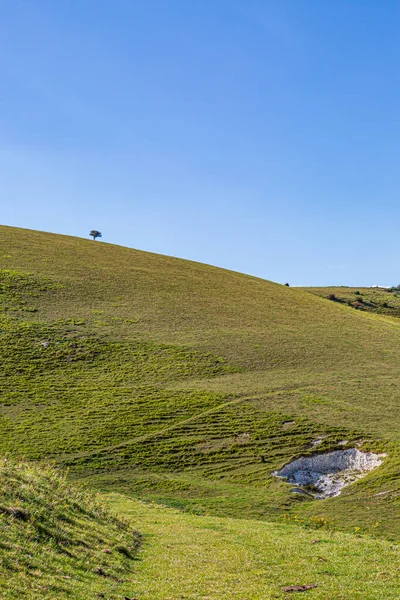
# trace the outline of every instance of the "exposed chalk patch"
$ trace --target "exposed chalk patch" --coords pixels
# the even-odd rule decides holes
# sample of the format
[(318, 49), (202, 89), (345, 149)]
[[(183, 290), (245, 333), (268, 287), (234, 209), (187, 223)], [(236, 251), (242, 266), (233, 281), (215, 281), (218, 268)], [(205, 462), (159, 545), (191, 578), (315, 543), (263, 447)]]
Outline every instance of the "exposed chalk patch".
[(299, 458), (286, 465), (278, 471), (273, 472), (274, 476), (285, 478), (288, 482), (316, 490), (315, 498), (320, 499), (339, 495), (343, 487), (347, 486), (376, 468), (382, 463), (382, 457), (387, 455), (380, 455), (369, 452), (365, 453), (355, 448), (341, 450)]

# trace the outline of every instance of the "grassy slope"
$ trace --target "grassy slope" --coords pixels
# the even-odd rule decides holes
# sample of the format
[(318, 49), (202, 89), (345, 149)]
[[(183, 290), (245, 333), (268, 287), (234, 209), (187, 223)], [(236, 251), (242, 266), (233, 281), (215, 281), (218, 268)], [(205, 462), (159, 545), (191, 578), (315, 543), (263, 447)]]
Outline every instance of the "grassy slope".
[(400, 290), (391, 288), (387, 290), (375, 288), (328, 287), (311, 287), (307, 288), (298, 288), (321, 297), (349, 306), (358, 310), (380, 315), (384, 315), (399, 318), (400, 316)]
[[(361, 526), (368, 531), (379, 521), (382, 535), (398, 536), (399, 497), (399, 432), (400, 408), (398, 386), (400, 323), (380, 315), (371, 315), (292, 289), (262, 280), (200, 264), (80, 239), (4, 227), (0, 229), (0, 268), (13, 271), (2, 275), (2, 319), (0, 352), (4, 369), (0, 451), (35, 458), (51, 457), (70, 466), (74, 477), (85, 477), (101, 488), (121, 491), (200, 513), (263, 518), (280, 517), (282, 509), (306, 515), (332, 515), (345, 527)], [(387, 451), (389, 456), (380, 469), (346, 490), (340, 498), (319, 502), (300, 501), (290, 494), (290, 486), (271, 478), (271, 471), (295, 456), (311, 451), (311, 441), (325, 435), (321, 449), (334, 449), (342, 438), (352, 443), (364, 439), (364, 447)]]
[[(395, 599), (400, 595), (400, 581), (398, 575), (399, 547), (389, 542), (361, 535), (355, 531), (351, 534), (340, 533), (318, 521), (292, 517), (301, 527), (295, 527), (286, 518), (281, 524), (256, 521), (189, 515), (153, 504), (145, 504), (118, 494), (111, 494), (101, 501), (91, 493), (76, 488), (52, 468), (8, 461), (0, 465), (0, 597), (5, 599), (49, 600), (101, 598), (137, 598), (141, 600), (212, 599), (245, 599), (288, 598), (283, 588), (290, 585), (318, 584), (311, 594), (314, 599), (343, 598), (365, 600)], [(129, 525), (128, 521), (140, 524), (144, 539)], [(112, 516), (112, 511), (124, 517), (124, 521)], [(104, 509), (104, 500), (114, 511)]]
[[(0, 470), (0, 598), (33, 600), (74, 598), (80, 600), (97, 597), (105, 597), (110, 600), (120, 598), (132, 592), (133, 561), (140, 543), (140, 536), (127, 523), (117, 519), (104, 509), (97, 498), (93, 494), (77, 489), (66, 482), (54, 469), (37, 467), (24, 463), (2, 462)], [(97, 569), (102, 569), (103, 575), (98, 574)]]
[[(141, 565), (137, 574), (135, 594), (141, 600), (209, 599), (246, 600), (284, 599), (292, 596), (283, 591), (286, 586), (312, 584), (319, 586), (307, 593), (307, 597), (323, 600), (343, 599), (360, 600), (393, 600), (400, 597), (400, 581), (398, 573), (400, 554), (398, 545), (360, 535), (305, 528), (305, 524), (295, 529), (291, 524), (268, 523), (250, 520), (242, 521), (228, 518), (200, 517), (153, 505), (148, 505), (114, 494), (108, 498), (114, 508), (141, 523), (144, 539)], [(160, 580), (160, 573), (166, 573), (165, 577)]]

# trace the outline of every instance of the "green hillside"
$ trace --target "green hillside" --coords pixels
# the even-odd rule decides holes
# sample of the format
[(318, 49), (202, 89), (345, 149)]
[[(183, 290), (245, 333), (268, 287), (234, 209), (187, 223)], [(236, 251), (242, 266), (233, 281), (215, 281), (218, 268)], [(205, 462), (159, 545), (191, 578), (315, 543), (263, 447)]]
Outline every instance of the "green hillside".
[[(296, 526), (287, 518), (281, 523), (190, 515), (151, 503), (143, 503), (118, 494), (101, 498), (68, 482), (53, 468), (36, 466), (26, 463), (6, 461), (0, 465), (0, 595), (2, 599), (51, 600), (101, 598), (112, 600), (123, 599), (158, 600), (212, 598), (260, 600), (267, 598), (287, 598), (286, 587), (311, 584), (313, 598), (322, 599), (341, 597), (363, 600), (392, 599), (400, 595), (400, 582), (398, 576), (399, 547), (390, 542), (360, 535), (357, 531), (347, 534), (325, 529), (322, 522), (308, 522), (295, 516)], [(143, 537), (129, 524), (140, 523)], [(113, 512), (124, 516), (124, 520), (114, 517)], [(103, 508), (106, 500), (112, 510)]]
[(97, 497), (87, 491), (79, 490), (67, 483), (54, 468), (39, 468), (27, 463), (2, 462), (0, 469), (0, 598), (35, 600), (39, 598), (60, 600), (72, 597), (77, 600), (85, 600), (96, 597), (106, 597), (110, 600), (120, 598), (131, 593), (133, 588), (132, 575), (141, 537), (128, 523), (117, 519), (104, 508)]
[(190, 515), (153, 504), (144, 504), (113, 493), (108, 499), (111, 506), (140, 524), (144, 535), (140, 566), (135, 587), (135, 596), (141, 600), (209, 599), (260, 600), (297, 598), (297, 594), (289, 594), (284, 590), (293, 586), (314, 585), (304, 596), (316, 600), (367, 600), (396, 599), (400, 597), (400, 580), (398, 570), (400, 552), (399, 545), (356, 533), (346, 534), (322, 528), (316, 529), (298, 519), (300, 526), (295, 527), (290, 521), (279, 523)]
[[(87, 240), (6, 227), (0, 227), (1, 332), (0, 339), (1, 371), (0, 454), (50, 460), (69, 468), (71, 478), (84, 480), (103, 491), (122, 492), (130, 497), (149, 500), (200, 515), (282, 520), (282, 514), (335, 519), (335, 528), (362, 531), (393, 539), (399, 537), (400, 481), (400, 407), (398, 385), (400, 322), (381, 314), (372, 314), (298, 290), (214, 267)], [(270, 474), (291, 459), (315, 451), (312, 442), (321, 439), (319, 451), (342, 448), (340, 442), (388, 453), (382, 467), (345, 489), (340, 497), (316, 501), (290, 493), (291, 487)]]
[(400, 318), (400, 288), (395, 287), (386, 289), (380, 288), (372, 288), (330, 287), (311, 287), (307, 288), (298, 288), (340, 304), (348, 306), (359, 311), (368, 312), (381, 315), (391, 316), (396, 318)]

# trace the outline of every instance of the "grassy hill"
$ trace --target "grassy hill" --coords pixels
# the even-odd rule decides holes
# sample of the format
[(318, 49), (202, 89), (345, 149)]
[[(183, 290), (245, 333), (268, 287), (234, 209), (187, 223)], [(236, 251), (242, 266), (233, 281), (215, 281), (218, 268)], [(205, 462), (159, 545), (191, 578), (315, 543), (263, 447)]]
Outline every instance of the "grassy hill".
[[(281, 523), (190, 515), (151, 503), (143, 503), (115, 493), (101, 498), (68, 482), (53, 468), (12, 461), (2, 461), (0, 468), (0, 597), (6, 599), (48, 600), (72, 598), (82, 600), (90, 598), (157, 600), (212, 598), (260, 600), (267, 598), (287, 598), (286, 588), (295, 585), (312, 585), (312, 596), (317, 599), (341, 597), (364, 600), (399, 597), (400, 584), (397, 572), (400, 555), (398, 546), (386, 541), (360, 535), (357, 531), (347, 534), (325, 529), (322, 522), (313, 522), (294, 517), (298, 522), (296, 528), (287, 518)], [(129, 523), (140, 523), (144, 542), (141, 536)], [(124, 521), (112, 514), (124, 515)], [(106, 500), (112, 510), (104, 508)]]
[[(295, 289), (214, 267), (92, 241), (7, 227), (0, 227), (0, 356), (3, 367), (1, 375), (0, 452), (37, 460), (49, 458), (70, 469), (70, 477), (85, 480), (102, 491), (114, 491), (203, 515), (282, 520), (282, 513), (306, 519), (317, 517), (335, 520), (337, 529), (359, 530), (394, 539), (399, 537), (400, 483), (400, 407), (398, 385), (400, 322), (382, 314), (372, 314)], [(338, 449), (341, 442), (388, 453), (383, 465), (333, 499), (313, 502), (290, 493), (291, 486), (272, 477), (271, 472), (294, 457), (313, 452), (316, 439), (322, 439), (319, 450)]]
[(311, 287), (307, 288), (298, 288), (314, 294), (320, 297), (325, 298), (337, 303), (348, 306), (359, 311), (368, 312), (380, 315), (393, 316), (391, 317), (400, 318), (400, 289), (396, 288), (390, 288), (386, 289), (380, 288), (372, 288), (330, 287)]
[(140, 536), (128, 523), (116, 518), (106, 510), (95, 495), (72, 486), (53, 468), (39, 468), (30, 464), (2, 461), (0, 468), (0, 598), (33, 600), (74, 598), (80, 600), (97, 597), (116, 599), (130, 594), (133, 588), (132, 575), (134, 571), (133, 562), (140, 545)]

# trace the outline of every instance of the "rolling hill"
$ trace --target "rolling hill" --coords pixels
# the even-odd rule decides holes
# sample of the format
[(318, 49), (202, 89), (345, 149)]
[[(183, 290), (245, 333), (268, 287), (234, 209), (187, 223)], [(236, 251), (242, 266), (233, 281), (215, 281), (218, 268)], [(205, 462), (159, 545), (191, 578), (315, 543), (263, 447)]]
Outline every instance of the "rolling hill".
[[(334, 515), (343, 526), (352, 526), (355, 514), (366, 528), (378, 520), (386, 533), (396, 536), (400, 486), (399, 471), (400, 406), (398, 388), (400, 322), (383, 316), (370, 314), (293, 289), (256, 278), (197, 263), (66, 236), (2, 227), (0, 233), (2, 304), (0, 345), (3, 367), (0, 451), (22, 456), (28, 459), (52, 459), (68, 467), (75, 478), (85, 478), (102, 490), (112, 489), (201, 513), (262, 518), (280, 516), (282, 509)], [(271, 476), (271, 472), (293, 458), (312, 451), (316, 439), (322, 439), (319, 450), (335, 449), (342, 440), (389, 454), (383, 466), (343, 492), (340, 497), (320, 502), (298, 502), (287, 485)]]
[[(347, 304), (253, 277), (202, 264), (88, 240), (0, 226), (0, 353), (1, 359), (0, 454), (35, 461), (52, 461), (69, 470), (69, 479), (84, 481), (104, 493), (122, 493), (127, 502), (144, 500), (212, 519), (222, 517), (282, 522), (283, 518), (309, 524), (335, 522), (335, 529), (398, 540), (400, 508), (400, 402), (398, 384), (400, 357), (400, 321), (385, 313), (356, 310)], [(317, 501), (291, 492), (292, 486), (271, 474), (292, 459), (315, 452), (316, 441), (320, 452), (354, 447), (388, 454), (380, 467), (344, 490), (340, 496)]]

